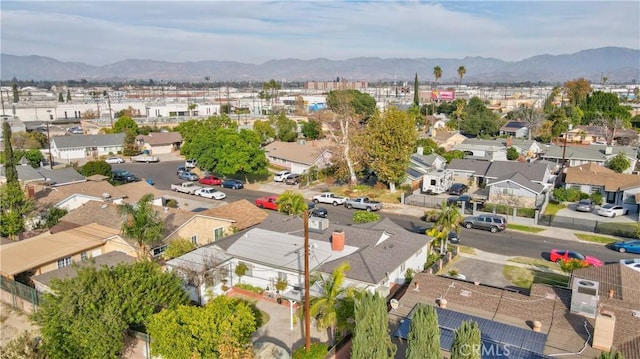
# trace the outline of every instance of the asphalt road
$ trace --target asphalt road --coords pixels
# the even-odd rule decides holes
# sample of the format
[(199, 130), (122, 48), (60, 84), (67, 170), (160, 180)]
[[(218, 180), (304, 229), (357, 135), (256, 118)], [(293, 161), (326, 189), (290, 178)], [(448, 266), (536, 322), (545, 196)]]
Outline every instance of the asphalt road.
[[(548, 259), (548, 254), (551, 249), (572, 249), (586, 255), (594, 256), (606, 262), (616, 262), (623, 258), (631, 258), (638, 257), (638, 254), (618, 253), (599, 244), (578, 242), (546, 237), (508, 230), (496, 233), (473, 229), (462, 229), (461, 236), (463, 245), (473, 247), (483, 251), (511, 256), (521, 256)], [(183, 161), (165, 161), (157, 163), (125, 163), (111, 166), (115, 169), (125, 169), (143, 179), (151, 178), (155, 183), (155, 187), (162, 190), (169, 190), (171, 184), (184, 182), (176, 177), (176, 168), (184, 163)], [(353, 211), (340, 206), (336, 207), (320, 204), (327, 209), (329, 214), (328, 218), (334, 223), (349, 225), (353, 223), (352, 219)], [(246, 199), (253, 202), (256, 198), (271, 194), (269, 193), (245, 189), (240, 190), (222, 189), (227, 195), (226, 202), (231, 202), (241, 199)], [(419, 218), (410, 216), (386, 213), (382, 212), (381, 214), (388, 217), (396, 223), (407, 230), (427, 224)]]

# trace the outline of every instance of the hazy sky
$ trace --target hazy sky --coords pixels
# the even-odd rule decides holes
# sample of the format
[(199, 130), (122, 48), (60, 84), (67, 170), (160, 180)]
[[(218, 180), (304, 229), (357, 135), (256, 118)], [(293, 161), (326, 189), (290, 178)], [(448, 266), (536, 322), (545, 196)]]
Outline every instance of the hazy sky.
[(405, 58), (461, 58), (467, 56), (480, 56), (512, 61), (542, 54), (566, 54), (588, 49), (610, 46), (640, 49), (640, 1), (447, 1), (435, 2), (413, 1), (170, 1), (13, 1), (1, 0), (1, 51), (6, 54), (47, 56), (63, 61), (72, 61), (103, 65), (127, 59), (148, 59), (181, 62), (185, 61), (224, 60), (252, 63), (261, 63), (273, 59), (296, 58), (306, 60), (318, 58), (341, 60), (358, 57)]

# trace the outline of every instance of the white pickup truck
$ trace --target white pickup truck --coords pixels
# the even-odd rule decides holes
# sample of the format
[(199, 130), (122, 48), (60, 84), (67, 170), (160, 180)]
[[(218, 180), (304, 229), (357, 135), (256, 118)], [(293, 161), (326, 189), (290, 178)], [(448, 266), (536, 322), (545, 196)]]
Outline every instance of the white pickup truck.
[(382, 207), (382, 203), (377, 201), (372, 201), (367, 197), (360, 197), (353, 199), (348, 199), (344, 204), (346, 208), (350, 209), (354, 208), (369, 211), (367, 212), (374, 211), (379, 211)]
[(330, 192), (325, 192), (320, 194), (313, 196), (313, 200), (316, 204), (318, 203), (322, 203), (331, 204), (334, 206), (342, 205), (346, 202), (348, 198), (343, 197), (339, 197), (334, 194)]
[(184, 183), (176, 184), (171, 184), (171, 190), (178, 192), (194, 195), (196, 191), (202, 188), (201, 186), (197, 185), (193, 182), (182, 182)]
[(148, 163), (153, 162), (159, 162), (159, 158), (156, 156), (141, 154), (142, 155), (133, 156), (131, 157), (131, 161), (134, 162), (144, 162)]

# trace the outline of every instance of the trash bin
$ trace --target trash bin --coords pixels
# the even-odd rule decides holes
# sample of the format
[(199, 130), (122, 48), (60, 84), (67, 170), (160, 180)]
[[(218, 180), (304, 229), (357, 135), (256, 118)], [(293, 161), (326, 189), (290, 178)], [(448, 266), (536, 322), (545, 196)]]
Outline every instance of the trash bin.
[(148, 178), (147, 180), (146, 178), (146, 182), (150, 185), (154, 185), (154, 183), (152, 179)]

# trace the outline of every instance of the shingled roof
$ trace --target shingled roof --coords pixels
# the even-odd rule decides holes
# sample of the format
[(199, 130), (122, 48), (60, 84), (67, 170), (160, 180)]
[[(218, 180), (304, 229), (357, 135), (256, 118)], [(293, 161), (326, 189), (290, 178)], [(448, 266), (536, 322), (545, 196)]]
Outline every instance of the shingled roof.
[(569, 184), (577, 184), (603, 186), (606, 191), (617, 191), (636, 187), (640, 187), (640, 176), (628, 174), (621, 174), (595, 163), (590, 163), (572, 167), (567, 169), (567, 173), (564, 181)]
[(202, 215), (226, 219), (234, 221), (233, 227), (239, 231), (262, 223), (268, 216), (265, 210), (260, 209), (252, 203), (245, 199), (241, 199), (230, 203), (229, 204), (206, 210), (198, 213), (198, 215)]
[(118, 133), (116, 134), (83, 135), (69, 135), (52, 137), (50, 141), (54, 142), (57, 149), (78, 148), (94, 147), (117, 146), (122, 146), (124, 141), (124, 133)]

